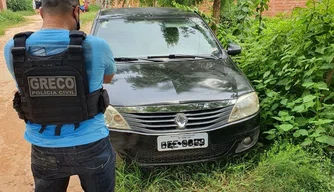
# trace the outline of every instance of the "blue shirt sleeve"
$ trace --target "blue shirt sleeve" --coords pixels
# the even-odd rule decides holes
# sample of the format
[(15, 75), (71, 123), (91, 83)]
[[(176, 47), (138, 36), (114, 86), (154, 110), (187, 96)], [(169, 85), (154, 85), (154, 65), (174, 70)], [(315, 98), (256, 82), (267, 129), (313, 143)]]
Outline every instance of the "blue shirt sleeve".
[(12, 47), (14, 46), (14, 42), (13, 39), (10, 39), (6, 44), (4, 48), (4, 55), (6, 64), (9, 71), (14, 79), (15, 79), (14, 69), (13, 64), (13, 60), (11, 52)]
[(117, 71), (117, 69), (115, 63), (113, 54), (109, 45), (105, 40), (101, 40), (101, 45), (100, 47), (103, 54), (101, 54), (102, 58), (102, 63), (104, 64), (105, 68), (105, 75), (111, 75), (116, 73)]

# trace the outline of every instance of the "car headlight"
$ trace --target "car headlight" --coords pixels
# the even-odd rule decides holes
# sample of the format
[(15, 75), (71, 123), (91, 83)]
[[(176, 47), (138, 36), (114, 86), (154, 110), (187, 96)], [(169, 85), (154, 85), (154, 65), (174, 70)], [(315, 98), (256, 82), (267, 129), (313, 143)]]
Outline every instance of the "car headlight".
[(233, 108), (228, 121), (229, 122), (235, 121), (254, 114), (259, 111), (259, 100), (257, 94), (254, 92), (248, 94), (240, 96), (237, 100)]
[(105, 119), (106, 123), (107, 126), (112, 128), (123, 129), (131, 129), (127, 122), (126, 121), (118, 111), (113, 107), (109, 105), (106, 110), (104, 114)]

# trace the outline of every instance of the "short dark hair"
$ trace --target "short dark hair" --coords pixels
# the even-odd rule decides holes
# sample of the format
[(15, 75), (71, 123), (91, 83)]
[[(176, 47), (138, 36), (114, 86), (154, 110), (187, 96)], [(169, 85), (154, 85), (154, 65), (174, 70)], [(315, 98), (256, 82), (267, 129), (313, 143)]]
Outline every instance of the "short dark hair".
[(42, 0), (42, 6), (43, 10), (47, 13), (54, 14), (62, 14), (67, 13), (72, 10), (74, 6), (80, 5), (79, 2), (79, 0)]

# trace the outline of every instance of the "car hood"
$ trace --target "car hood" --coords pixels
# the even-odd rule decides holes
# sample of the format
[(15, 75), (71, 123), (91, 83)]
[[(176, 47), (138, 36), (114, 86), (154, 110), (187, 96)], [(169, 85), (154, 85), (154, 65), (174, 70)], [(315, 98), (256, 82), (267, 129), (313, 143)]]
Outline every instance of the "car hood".
[(239, 95), (247, 92), (254, 91), (246, 77), (235, 65), (229, 57), (228, 59), (210, 60), (205, 59), (174, 61), (170, 62), (120, 63), (117, 64), (117, 72), (113, 80), (110, 84), (103, 84), (104, 88), (108, 91), (110, 99), (111, 105), (116, 106), (133, 106), (144, 105), (173, 104), (212, 101), (234, 99)]

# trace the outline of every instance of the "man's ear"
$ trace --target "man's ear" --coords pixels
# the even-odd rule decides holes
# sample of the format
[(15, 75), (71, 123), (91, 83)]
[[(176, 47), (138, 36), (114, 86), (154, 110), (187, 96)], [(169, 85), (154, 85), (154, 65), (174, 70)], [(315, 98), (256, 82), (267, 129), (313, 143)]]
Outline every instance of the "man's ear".
[(41, 6), (39, 9), (39, 13), (42, 19), (43, 19), (43, 8)]
[(79, 17), (80, 7), (81, 6), (77, 5), (74, 10), (75, 19), (76, 17), (77, 19), (78, 21), (79, 19)]

